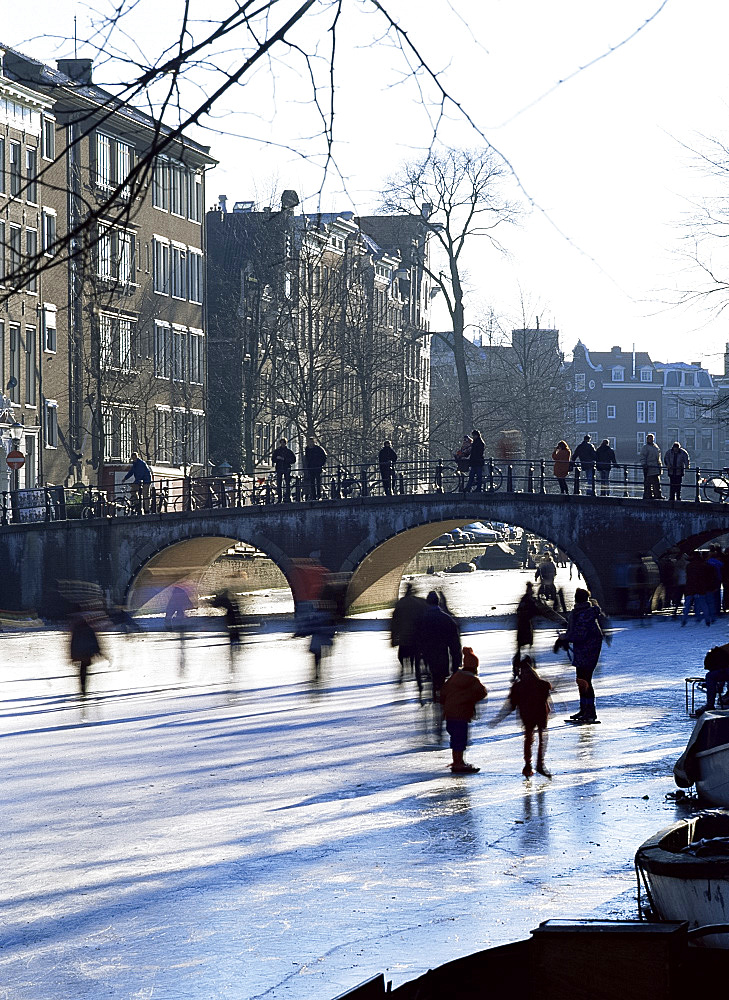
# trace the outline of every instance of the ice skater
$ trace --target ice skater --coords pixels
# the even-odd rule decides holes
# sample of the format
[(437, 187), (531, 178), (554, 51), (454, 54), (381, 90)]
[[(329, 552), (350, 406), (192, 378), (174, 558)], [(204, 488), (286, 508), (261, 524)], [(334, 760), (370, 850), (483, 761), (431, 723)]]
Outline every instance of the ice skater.
[(577, 588), (575, 592), (575, 607), (569, 614), (567, 631), (558, 638), (554, 646), (555, 653), (561, 648), (571, 652), (571, 660), (575, 669), (580, 701), (580, 710), (565, 721), (575, 724), (597, 724), (594, 689), (592, 683), (592, 677), (600, 656), (603, 639), (610, 645), (612, 640), (605, 630), (608, 622), (600, 608), (586, 589)]
[(477, 677), (478, 666), (479, 662), (471, 647), (462, 647), (462, 669), (457, 669), (445, 681), (440, 691), (440, 697), (452, 754), (451, 772), (455, 774), (476, 773), (481, 769), (464, 761), (464, 754), (468, 741), (469, 722), (473, 718), (476, 704), (487, 697), (487, 690)]
[(547, 744), (547, 728), (552, 685), (538, 674), (532, 657), (527, 655), (522, 657), (518, 666), (518, 676), (512, 684), (508, 698), (509, 709), (518, 711), (524, 732), (524, 766), (522, 772), (525, 778), (531, 778), (535, 772), (532, 766), (532, 751), (535, 729), (538, 741), (537, 748), (536, 771), (544, 777), (551, 778), (551, 773), (545, 765), (545, 756)]
[(70, 644), (70, 657), (72, 661), (78, 664), (79, 684), (81, 697), (85, 699), (87, 692), (87, 684), (88, 672), (94, 657), (101, 654), (98, 638), (94, 629), (83, 612), (78, 612), (72, 617)]

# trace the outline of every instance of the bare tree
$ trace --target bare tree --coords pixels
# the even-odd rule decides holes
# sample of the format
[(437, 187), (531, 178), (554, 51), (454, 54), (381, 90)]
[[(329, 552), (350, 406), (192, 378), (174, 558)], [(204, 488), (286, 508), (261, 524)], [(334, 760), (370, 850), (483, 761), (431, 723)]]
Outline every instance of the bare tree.
[(486, 237), (497, 250), (504, 250), (494, 234), (497, 228), (507, 222), (514, 222), (517, 216), (517, 206), (504, 195), (504, 187), (509, 172), (505, 164), (491, 147), (474, 150), (447, 149), (442, 152), (433, 152), (423, 160), (406, 166), (388, 184), (383, 196), (383, 208), (388, 211), (420, 215), (438, 252), (424, 267), (435, 288), (443, 294), (452, 323), (453, 337), (451, 344), (454, 356), (459, 389), (463, 433), (472, 430), (474, 421), (473, 403), (464, 349), (465, 313), (464, 262), (466, 249), (471, 240), (479, 236)]

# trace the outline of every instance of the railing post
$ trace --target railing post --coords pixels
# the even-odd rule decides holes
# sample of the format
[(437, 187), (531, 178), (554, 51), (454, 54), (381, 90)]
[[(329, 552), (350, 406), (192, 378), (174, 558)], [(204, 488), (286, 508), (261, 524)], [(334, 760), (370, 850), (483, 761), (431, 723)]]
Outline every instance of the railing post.
[(297, 475), (295, 480), (294, 491), (295, 502), (301, 502), (302, 498), (303, 488), (303, 483), (301, 475)]
[(575, 464), (574, 471), (574, 487), (573, 491), (574, 495), (580, 495), (580, 466)]
[(540, 463), (540, 494), (546, 494), (545, 473), (545, 460), (541, 458)]
[(494, 491), (493, 462), (493, 457), (489, 457), (489, 489), (492, 493)]
[(363, 498), (369, 496), (369, 488), (367, 468), (366, 463), (361, 466), (360, 472), (361, 492)]
[(438, 459), (435, 469), (435, 488), (436, 492), (441, 493), (443, 492), (443, 464), (441, 459)]
[(700, 491), (700, 480), (701, 472), (698, 466), (695, 471), (695, 502), (701, 502)]
[(596, 479), (597, 471), (594, 465), (592, 469), (591, 480), (591, 484), (590, 495), (595, 498), (596, 494)]
[(513, 467), (510, 463), (507, 469), (507, 492), (512, 493), (514, 492), (513, 477)]
[(530, 464), (528, 469), (528, 473), (527, 492), (533, 495), (534, 491), (534, 465)]
[(623, 481), (624, 487), (623, 494), (624, 498), (630, 498), (628, 466), (624, 464), (623, 469)]
[(402, 471), (399, 475), (399, 494), (403, 496), (405, 491), (404, 476)]
[(46, 522), (50, 522), (52, 520), (51, 509), (51, 497), (50, 492), (46, 487), (44, 491), (45, 511), (44, 518)]

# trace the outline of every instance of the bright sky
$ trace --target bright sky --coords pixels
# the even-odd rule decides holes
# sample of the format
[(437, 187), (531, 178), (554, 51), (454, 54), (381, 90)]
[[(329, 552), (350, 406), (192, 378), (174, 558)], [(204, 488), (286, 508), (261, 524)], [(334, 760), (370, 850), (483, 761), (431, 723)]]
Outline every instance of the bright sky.
[[(491, 307), (506, 326), (522, 325), (522, 299), (528, 320), (559, 327), (566, 352), (580, 339), (595, 351), (634, 344), (658, 360), (701, 360), (714, 372), (722, 371), (729, 324), (698, 309), (680, 310), (668, 306), (678, 287), (696, 287), (697, 282), (677, 256), (691, 204), (717, 188), (698, 170), (685, 146), (697, 146), (700, 134), (722, 138), (729, 132), (729, 80), (725, 50), (729, 29), (729, 5), (710, 0), (613, 0), (609, 3), (560, 0), (384, 0), (452, 94), (491, 143), (508, 160), (535, 207), (518, 228), (499, 233), (510, 254), (506, 258), (483, 241), (473, 245), (468, 259), (469, 281), (468, 322), (480, 324)], [(349, 0), (338, 43), (336, 162), (346, 182), (330, 174), (322, 207), (373, 212), (383, 180), (405, 159), (416, 157), (429, 142), (428, 122), (411, 80), (402, 83), (403, 59), (391, 45), (372, 43), (383, 27), (374, 14), (364, 15), (361, 0)], [(294, 187), (315, 211), (322, 170), (305, 138), (317, 130), (304, 77), (293, 69), (293, 58), (281, 50), (280, 60), (259, 69), (253, 83), (226, 96), (216, 123), (224, 133), (209, 132), (203, 137), (221, 163), (208, 179), (208, 203), (224, 192), (233, 201), (254, 197), (267, 203), (269, 191)], [(70, 0), (33, 0), (33, 19), (48, 35), (31, 41), (26, 7), (3, 2), (3, 41), (47, 61), (74, 53), (71, 42), (59, 45), (50, 35), (73, 36), (73, 15), (77, 15), (79, 40), (89, 36), (90, 7)], [(132, 38), (148, 56), (158, 51), (183, 6), (181, 0), (139, 0)], [(440, 135), (453, 146), (474, 147), (481, 141), (452, 107)], [(327, 21), (312, 17), (306, 44), (325, 44)], [(230, 10), (230, 0), (192, 0), (207, 11)], [(218, 64), (239, 65), (239, 51), (229, 51)], [(108, 65), (96, 73), (97, 83), (107, 82), (115, 71)], [(199, 79), (210, 90), (216, 79), (209, 73)], [(283, 0), (282, 10), (293, 10), (293, 0)], [(283, 146), (310, 153), (307, 160)], [(80, 44), (78, 56), (95, 55)], [(437, 312), (435, 326), (445, 325), (445, 317)], [(107, 0), (93, 0), (91, 5), (103, 9)]]

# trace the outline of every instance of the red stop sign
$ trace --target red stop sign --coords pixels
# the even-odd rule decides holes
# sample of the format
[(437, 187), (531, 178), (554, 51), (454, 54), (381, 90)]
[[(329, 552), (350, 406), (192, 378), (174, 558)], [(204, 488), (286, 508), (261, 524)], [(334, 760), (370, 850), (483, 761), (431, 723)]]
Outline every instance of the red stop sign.
[(7, 464), (12, 470), (16, 471), (23, 467), (25, 460), (23, 453), (17, 450), (13, 450), (8, 453), (6, 460)]

